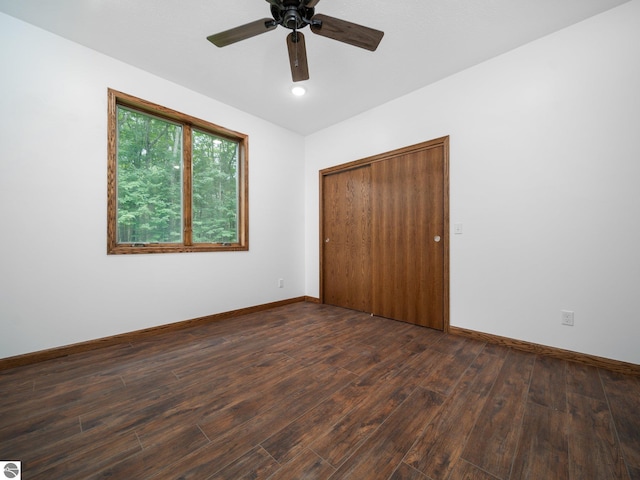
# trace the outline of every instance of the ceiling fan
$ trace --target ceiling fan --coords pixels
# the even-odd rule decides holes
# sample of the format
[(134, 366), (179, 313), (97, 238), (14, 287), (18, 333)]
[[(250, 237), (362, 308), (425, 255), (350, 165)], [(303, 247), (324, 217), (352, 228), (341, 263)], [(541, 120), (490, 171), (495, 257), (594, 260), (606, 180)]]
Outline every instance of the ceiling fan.
[(293, 82), (297, 82), (309, 79), (308, 67), (304, 35), (299, 30), (309, 25), (312, 32), (335, 40), (372, 51), (376, 50), (383, 36), (384, 32), (336, 18), (325, 15), (315, 14), (315, 7), (321, 0), (266, 0), (270, 5), (272, 18), (265, 18), (218, 33), (208, 36), (208, 40), (218, 47), (223, 47), (241, 41), (274, 29), (279, 25), (293, 31), (287, 36), (287, 44)]

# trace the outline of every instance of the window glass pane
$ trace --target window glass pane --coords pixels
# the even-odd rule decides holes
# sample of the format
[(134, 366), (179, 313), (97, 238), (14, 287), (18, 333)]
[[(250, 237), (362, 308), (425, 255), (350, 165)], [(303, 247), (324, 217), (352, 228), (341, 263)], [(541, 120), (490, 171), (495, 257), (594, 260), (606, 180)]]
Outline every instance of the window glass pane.
[(199, 131), (194, 130), (192, 134), (192, 155), (193, 159), (192, 174), (192, 234), (194, 243), (238, 243), (238, 177), (237, 173), (238, 157), (238, 143), (230, 140)]
[(182, 127), (166, 120), (123, 107), (118, 105), (117, 123), (117, 243), (169, 243), (182, 242)]

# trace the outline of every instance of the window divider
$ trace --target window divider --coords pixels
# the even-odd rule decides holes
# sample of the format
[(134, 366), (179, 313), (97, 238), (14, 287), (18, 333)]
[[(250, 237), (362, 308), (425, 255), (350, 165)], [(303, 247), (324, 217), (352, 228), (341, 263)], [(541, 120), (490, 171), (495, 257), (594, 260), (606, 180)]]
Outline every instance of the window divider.
[(190, 124), (183, 125), (183, 151), (184, 155), (183, 162), (183, 225), (184, 229), (183, 234), (183, 241), (186, 246), (193, 246), (192, 214), (193, 192), (193, 184), (192, 180), (193, 176), (192, 169), (192, 128)]

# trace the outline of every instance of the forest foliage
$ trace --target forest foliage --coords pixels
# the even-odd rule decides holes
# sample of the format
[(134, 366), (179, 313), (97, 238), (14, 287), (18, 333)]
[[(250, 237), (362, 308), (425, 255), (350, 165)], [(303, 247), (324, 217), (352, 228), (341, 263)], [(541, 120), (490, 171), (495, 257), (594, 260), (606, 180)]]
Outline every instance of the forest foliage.
[(183, 145), (183, 127), (179, 124), (118, 105), (117, 218), (117, 233), (118, 243), (182, 243), (184, 226), (184, 181), (185, 162), (191, 162), (192, 218), (192, 243), (232, 243), (238, 241), (237, 217), (238, 197), (238, 143), (194, 128), (191, 135), (191, 158), (186, 157)]

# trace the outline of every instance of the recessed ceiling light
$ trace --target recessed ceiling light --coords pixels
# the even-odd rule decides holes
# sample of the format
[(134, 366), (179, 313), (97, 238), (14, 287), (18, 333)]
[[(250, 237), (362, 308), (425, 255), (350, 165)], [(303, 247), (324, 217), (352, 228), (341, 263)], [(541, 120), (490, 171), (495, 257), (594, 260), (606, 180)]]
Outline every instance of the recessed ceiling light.
[(293, 86), (291, 89), (292, 94), (296, 96), (302, 96), (306, 94), (306, 90), (303, 86), (295, 85), (297, 86)]

